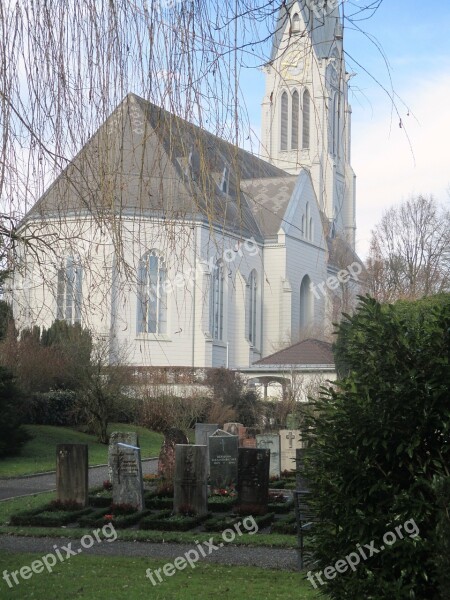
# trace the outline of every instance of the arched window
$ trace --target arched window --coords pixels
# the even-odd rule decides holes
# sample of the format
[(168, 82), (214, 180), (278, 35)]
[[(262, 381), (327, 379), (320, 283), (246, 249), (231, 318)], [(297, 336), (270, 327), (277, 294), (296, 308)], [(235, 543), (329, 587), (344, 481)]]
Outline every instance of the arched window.
[(151, 250), (142, 257), (139, 264), (138, 283), (138, 304), (137, 327), (138, 333), (165, 334), (167, 329), (167, 302), (165, 285), (167, 274), (165, 264), (163, 259), (155, 250)]
[(281, 108), (280, 139), (280, 147), (281, 151), (286, 151), (288, 148), (288, 95), (286, 91), (282, 93), (281, 100)]
[(250, 273), (248, 287), (249, 285), (248, 302), (248, 338), (252, 345), (256, 345), (257, 339), (257, 294), (258, 290), (257, 283), (257, 275), (255, 269)]
[(300, 30), (300, 18), (298, 13), (296, 13), (293, 15), (292, 24), (292, 32), (299, 32)]
[(215, 266), (211, 277), (210, 300), (210, 332), (213, 339), (220, 341), (223, 339), (223, 309), (224, 287), (224, 283), (223, 266), (219, 261)]
[(291, 132), (291, 148), (295, 150), (298, 149), (299, 124), (299, 111), (300, 105), (298, 92), (295, 90), (292, 95), (292, 109)]
[(302, 128), (303, 132), (302, 139), (302, 149), (310, 149), (310, 113), (311, 109), (310, 94), (308, 90), (305, 90), (303, 94), (303, 121)]
[(305, 275), (302, 280), (300, 288), (300, 329), (304, 329), (312, 324), (313, 318), (313, 298), (311, 288), (311, 281), (308, 275)]
[(67, 258), (64, 266), (58, 269), (57, 278), (57, 309), (56, 318), (59, 320), (64, 320), (71, 324), (77, 323), (81, 323), (82, 286), (82, 268), (72, 256)]
[(310, 217), (309, 222), (309, 240), (313, 241), (313, 224), (312, 217)]

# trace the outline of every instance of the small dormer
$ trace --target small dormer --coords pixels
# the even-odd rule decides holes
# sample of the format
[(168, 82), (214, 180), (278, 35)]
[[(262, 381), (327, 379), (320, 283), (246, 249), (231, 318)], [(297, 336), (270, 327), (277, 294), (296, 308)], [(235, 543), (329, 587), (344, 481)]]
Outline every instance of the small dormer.
[(229, 167), (226, 163), (223, 170), (221, 181), (220, 184), (220, 189), (223, 193), (228, 194), (229, 192), (229, 175), (230, 175), (229, 171)]

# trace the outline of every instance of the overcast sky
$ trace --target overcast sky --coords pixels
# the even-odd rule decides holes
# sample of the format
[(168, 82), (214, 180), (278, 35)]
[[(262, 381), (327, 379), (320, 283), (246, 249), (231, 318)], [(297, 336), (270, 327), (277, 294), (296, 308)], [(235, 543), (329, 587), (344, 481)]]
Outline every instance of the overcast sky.
[[(347, 70), (358, 74), (351, 81), (352, 88), (350, 96), (353, 112), (353, 136), (352, 163), (357, 176), (357, 249), (363, 259), (367, 253), (371, 230), (380, 220), (385, 209), (414, 194), (433, 194), (442, 202), (449, 203), (450, 173), (450, 152), (448, 147), (450, 138), (450, 2), (434, 0), (385, 0), (372, 19), (359, 22), (362, 30), (375, 38), (382, 48), (389, 63), (393, 89), (398, 96), (396, 100), (403, 126), (399, 127), (399, 118), (392, 106), (391, 100), (378, 83), (366, 74), (364, 69), (391, 92), (389, 74), (382, 55), (369, 38), (360, 32), (347, 29), (345, 35), (345, 49), (347, 53)], [(247, 106), (257, 109), (251, 117), (255, 130), (259, 130), (260, 118), (259, 108), (264, 92), (264, 76), (246, 73), (240, 85), (246, 93)], [(346, 2), (346, 10), (353, 12), (355, 6), (369, 3), (365, 0)]]

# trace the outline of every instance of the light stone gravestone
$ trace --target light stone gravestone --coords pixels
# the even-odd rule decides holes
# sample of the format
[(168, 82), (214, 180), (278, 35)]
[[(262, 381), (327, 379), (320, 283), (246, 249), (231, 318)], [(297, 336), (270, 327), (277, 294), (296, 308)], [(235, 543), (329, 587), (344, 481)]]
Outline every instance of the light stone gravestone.
[(239, 427), (243, 427), (243, 424), (235, 422), (228, 422), (230, 423), (225, 423), (223, 427), (223, 430), (231, 434), (231, 435), (238, 436), (239, 434)]
[(130, 504), (140, 511), (144, 510), (143, 483), (141, 459), (137, 433), (132, 432), (113, 432), (110, 437), (109, 446), (109, 461), (110, 479), (112, 484), (113, 504)]
[(281, 470), (282, 471), (296, 471), (296, 465), (295, 460), (296, 456), (296, 451), (298, 448), (302, 448), (301, 435), (301, 430), (289, 430), (285, 429), (279, 431), (280, 437)]
[(209, 461), (208, 444), (208, 440), (209, 436), (213, 434), (219, 428), (219, 424), (197, 423), (195, 425), (195, 445), (203, 445), (207, 446), (206, 459), (206, 465), (209, 475)]
[(238, 506), (240, 510), (254, 514), (266, 514), (268, 506), (270, 451), (266, 449), (239, 448), (238, 465)]
[(207, 514), (208, 509), (207, 504), (207, 472), (206, 455), (207, 449), (206, 445), (176, 445), (174, 488), (174, 512), (177, 514), (191, 511), (200, 516)]
[(270, 450), (270, 468), (269, 473), (271, 477), (279, 477), (281, 472), (280, 457), (280, 436), (277, 434), (257, 434), (256, 437), (257, 448), (268, 449)]
[(62, 502), (74, 502), (85, 508), (88, 504), (88, 448), (87, 444), (58, 444), (56, 448), (56, 477), (57, 499)]
[(238, 461), (238, 437), (227, 433), (222, 430), (218, 430), (213, 435), (209, 437), (210, 484), (211, 488), (220, 488), (237, 485)]

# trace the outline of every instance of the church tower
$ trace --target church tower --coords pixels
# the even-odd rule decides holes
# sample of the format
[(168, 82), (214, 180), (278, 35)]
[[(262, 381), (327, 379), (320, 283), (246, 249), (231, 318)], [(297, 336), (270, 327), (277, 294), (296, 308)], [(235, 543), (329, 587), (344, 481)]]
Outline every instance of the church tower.
[(310, 172), (319, 207), (327, 219), (331, 236), (343, 235), (353, 249), (355, 245), (355, 177), (351, 164), (351, 108), (348, 102), (348, 82), (352, 75), (346, 72), (343, 50), (343, 29), (338, 7), (334, 1), (299, 0), (289, 3), (280, 10), (270, 61), (265, 65), (266, 89), (262, 107), (261, 156), (291, 174), (299, 174), (302, 168)]

